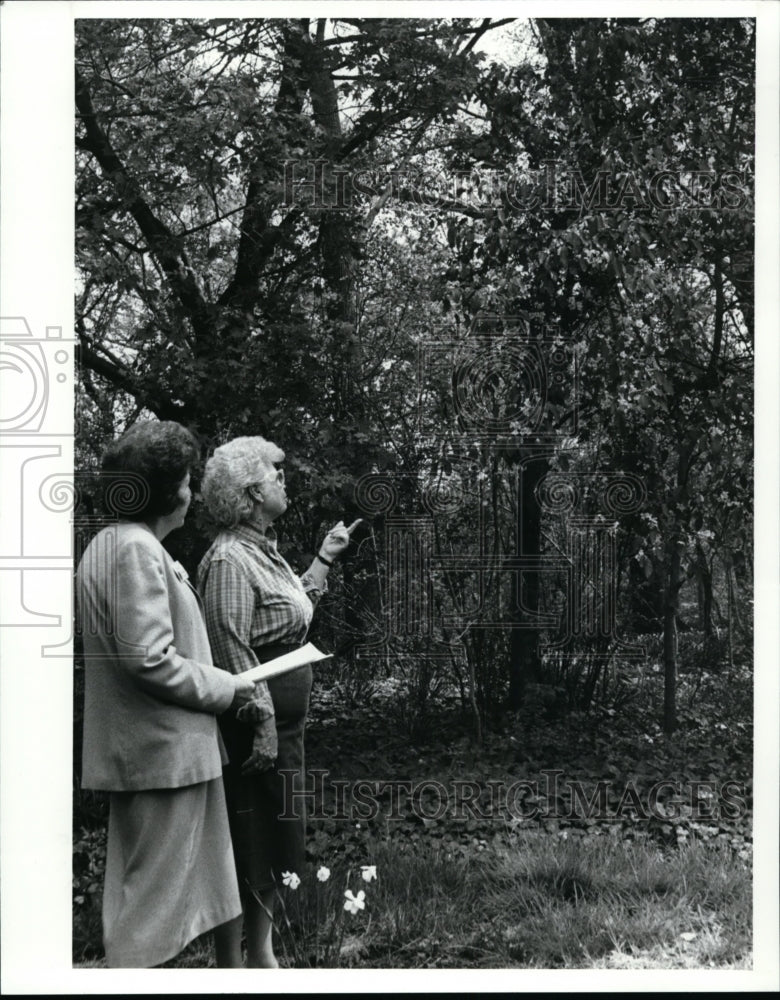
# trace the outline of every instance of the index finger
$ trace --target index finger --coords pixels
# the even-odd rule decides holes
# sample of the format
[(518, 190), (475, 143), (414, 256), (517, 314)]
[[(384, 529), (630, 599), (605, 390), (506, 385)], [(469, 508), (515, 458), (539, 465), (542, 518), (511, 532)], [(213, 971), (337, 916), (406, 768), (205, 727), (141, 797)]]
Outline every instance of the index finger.
[(364, 519), (358, 518), (348, 527), (346, 529), (348, 535), (351, 535), (354, 530), (359, 524), (363, 523)]

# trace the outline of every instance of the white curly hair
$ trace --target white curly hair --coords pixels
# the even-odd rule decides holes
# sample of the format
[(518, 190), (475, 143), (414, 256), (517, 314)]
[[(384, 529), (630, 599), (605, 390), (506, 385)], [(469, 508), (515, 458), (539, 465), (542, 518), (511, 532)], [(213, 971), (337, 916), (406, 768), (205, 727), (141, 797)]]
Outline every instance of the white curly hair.
[(206, 463), (201, 492), (208, 511), (215, 522), (222, 527), (234, 527), (247, 519), (253, 508), (253, 502), (247, 491), (248, 487), (262, 482), (274, 473), (274, 464), (283, 461), (285, 454), (278, 446), (259, 436), (246, 436), (236, 438), (217, 448)]

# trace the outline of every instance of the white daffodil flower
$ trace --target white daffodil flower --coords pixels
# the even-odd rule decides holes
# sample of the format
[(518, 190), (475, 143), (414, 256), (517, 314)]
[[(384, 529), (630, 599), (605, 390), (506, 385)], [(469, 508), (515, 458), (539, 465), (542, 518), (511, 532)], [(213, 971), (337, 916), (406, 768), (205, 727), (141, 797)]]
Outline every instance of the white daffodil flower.
[(351, 890), (345, 890), (345, 898), (344, 909), (353, 914), (357, 913), (365, 908), (365, 894), (363, 890), (359, 890), (356, 897)]
[(297, 889), (300, 884), (301, 880), (296, 872), (282, 872), (282, 878), (283, 884), (294, 890)]

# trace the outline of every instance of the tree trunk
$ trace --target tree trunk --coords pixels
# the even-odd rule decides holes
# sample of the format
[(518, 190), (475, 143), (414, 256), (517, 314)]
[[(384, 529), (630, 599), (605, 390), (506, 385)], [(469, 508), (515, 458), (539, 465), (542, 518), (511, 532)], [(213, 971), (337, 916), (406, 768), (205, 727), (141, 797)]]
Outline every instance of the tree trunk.
[(634, 559), (630, 559), (628, 570), (629, 579), (628, 588), (628, 623), (633, 630), (640, 634), (657, 633), (662, 625), (664, 613), (664, 576), (663, 567), (660, 560), (652, 560), (652, 571), (648, 577), (644, 568)]
[(728, 655), (729, 663), (728, 676), (730, 680), (732, 676), (734, 668), (733, 653), (733, 632), (735, 616), (734, 591), (732, 575), (733, 571), (730, 561), (726, 560), (726, 567), (727, 596), (728, 622)]
[(667, 554), (668, 575), (665, 594), (663, 646), (664, 652), (664, 732), (669, 735), (676, 727), (677, 647), (677, 618), (679, 611), (679, 600), (682, 583), (682, 558), (685, 547), (684, 538), (684, 527), (679, 510), (689, 494), (690, 486), (689, 479), (694, 455), (695, 435), (691, 434), (682, 445), (677, 459), (676, 486), (671, 505)]
[(665, 734), (671, 734), (676, 727), (677, 651), (677, 618), (681, 577), (681, 552), (679, 543), (676, 538), (672, 543), (665, 600), (663, 647), (664, 651), (664, 715), (663, 726)]
[(474, 661), (473, 657), (467, 657), (467, 665), (469, 681), (469, 703), (474, 723), (474, 735), (476, 746), (481, 747), (483, 739), (481, 717), (476, 696), (476, 678)]
[(713, 599), (712, 573), (701, 545), (697, 545), (697, 563), (696, 568), (697, 586), (700, 620), (704, 638), (709, 638), (713, 631), (712, 621)]
[[(515, 710), (521, 706), (525, 684), (543, 682), (540, 650), (540, 627), (528, 623), (527, 614), (537, 615), (539, 607), (539, 570), (532, 570), (522, 574), (518, 571), (512, 575), (512, 620), (510, 647), (508, 709)], [(535, 494), (536, 487), (550, 468), (545, 458), (531, 458), (519, 463), (520, 486), (518, 500), (516, 533), (518, 554), (522, 556), (538, 556), (541, 551), (541, 513)]]

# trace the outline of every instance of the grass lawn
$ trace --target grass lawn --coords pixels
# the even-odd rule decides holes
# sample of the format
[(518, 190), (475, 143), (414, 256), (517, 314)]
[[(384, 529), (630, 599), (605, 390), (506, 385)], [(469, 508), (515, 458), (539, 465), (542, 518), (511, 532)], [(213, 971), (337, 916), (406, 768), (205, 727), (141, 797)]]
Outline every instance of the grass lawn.
[[(653, 845), (595, 836), (565, 839), (547, 834), (523, 834), (508, 847), (490, 847), (473, 860), (447, 858), (439, 848), (414, 849), (397, 841), (374, 845), (366, 855), (377, 868), (377, 881), (362, 883), (358, 868), (339, 862), (324, 885), (310, 874), (296, 891), (283, 888), (276, 913), (279, 928), (277, 951), (283, 964), (297, 967), (328, 966), (375, 968), (751, 968), (751, 870), (725, 846), (696, 844), (663, 850)], [(168, 965), (177, 968), (213, 966), (213, 947), (207, 934)], [(342, 910), (346, 880), (354, 891), (365, 890), (366, 908), (354, 915)], [(75, 964), (95, 967), (103, 960), (93, 959)]]
[[(366, 697), (349, 702), (337, 688), (323, 684), (313, 704), (307, 739), (307, 766), (345, 783), (394, 779), (452, 787), (453, 780), (473, 782), (483, 806), (490, 782), (535, 781), (540, 793), (521, 800), (523, 815), (510, 815), (493, 801), (478, 817), (458, 815), (451, 801), (433, 820), (419, 814), (437, 800), (422, 798), (416, 811), (407, 802), (389, 819), (387, 800), (377, 816), (362, 821), (353, 815), (336, 816), (331, 785), (322, 800), (322, 816), (310, 815), (308, 838), (309, 867), (298, 890), (281, 887), (276, 951), (283, 965), (299, 967), (412, 968), (521, 968), (750, 969), (752, 944), (751, 727), (723, 713), (734, 710), (735, 699), (684, 715), (673, 740), (662, 737), (649, 709), (622, 718), (569, 715), (564, 719), (516, 718), (492, 729), (478, 749), (469, 738), (469, 723), (455, 712), (440, 711), (410, 730), (388, 700)], [(675, 820), (627, 815), (610, 819), (537, 819), (538, 806), (570, 809), (566, 781), (581, 782), (590, 797), (595, 781), (610, 780), (606, 803), (612, 808), (628, 782), (644, 803), (654, 782), (679, 781), (683, 800), (692, 783), (716, 790), (729, 780), (735, 783), (743, 808), (704, 820), (684, 804)], [(77, 840), (78, 877), (74, 879), (74, 965), (101, 966), (99, 905), (104, 851), (104, 829), (96, 823)], [(206, 967), (214, 964), (212, 939), (206, 934), (168, 964), (174, 968)], [(344, 911), (344, 891), (365, 892), (365, 908), (354, 914)], [(545, 790), (544, 775), (551, 770), (560, 774), (561, 789)], [(362, 881), (362, 865), (376, 865), (376, 881)], [(314, 875), (323, 864), (331, 870), (326, 883)]]

